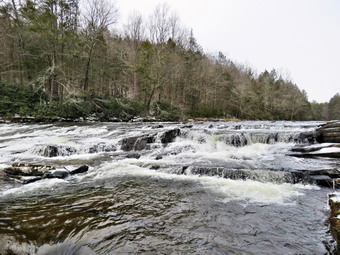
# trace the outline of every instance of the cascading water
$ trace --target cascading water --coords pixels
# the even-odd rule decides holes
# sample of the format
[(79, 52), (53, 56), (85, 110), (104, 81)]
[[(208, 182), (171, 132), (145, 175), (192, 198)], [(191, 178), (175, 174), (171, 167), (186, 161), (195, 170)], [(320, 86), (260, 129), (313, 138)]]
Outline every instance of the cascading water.
[(53, 250), (74, 252), (70, 254), (179, 254), (325, 254), (332, 239), (328, 231), (327, 223), (326, 196), (330, 189), (314, 186), (306, 171), (337, 168), (340, 162), (335, 159), (306, 159), (287, 156), (288, 151), (296, 143), (306, 142), (300, 133), (314, 130), (321, 122), (206, 122), (193, 124), (169, 123), (154, 123), (26, 124), (0, 124), (0, 168), (6, 168), (15, 163), (41, 164), (70, 169), (86, 163), (91, 167), (88, 172), (70, 176), (65, 179), (45, 179), (24, 185), (10, 178), (0, 169), (0, 254), (53, 254)]

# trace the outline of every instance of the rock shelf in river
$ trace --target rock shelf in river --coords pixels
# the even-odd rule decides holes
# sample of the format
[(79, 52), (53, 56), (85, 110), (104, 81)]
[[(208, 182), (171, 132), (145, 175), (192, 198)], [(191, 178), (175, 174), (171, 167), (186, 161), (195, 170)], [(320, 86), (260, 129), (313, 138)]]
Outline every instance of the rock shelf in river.
[(308, 132), (300, 134), (300, 138), (302, 138), (309, 141), (309, 144), (301, 145), (297, 145), (290, 150), (294, 153), (288, 154), (291, 156), (307, 158), (323, 157), (334, 158), (340, 158), (340, 121), (332, 121), (325, 124), (320, 127), (314, 132)]
[(89, 167), (87, 165), (83, 165), (73, 170), (61, 169), (57, 169), (52, 166), (43, 165), (27, 164), (19, 163), (15, 163), (10, 167), (4, 168), (4, 172), (7, 177), (17, 180), (24, 184), (32, 183), (39, 180), (46, 179), (56, 178), (63, 179), (71, 175), (87, 172)]
[(329, 122), (317, 129), (316, 134), (316, 138), (317, 142), (322, 143), (340, 143), (340, 121), (331, 121)]
[[(121, 149), (124, 151), (133, 151), (131, 150), (139, 151), (143, 150), (150, 149), (150, 144), (154, 143), (156, 141), (158, 133), (154, 133), (152, 134), (144, 135), (140, 136), (130, 137), (122, 139), (119, 143), (121, 144)], [(180, 134), (180, 129), (178, 128), (174, 128), (176, 129), (171, 129), (165, 132), (160, 135), (160, 140), (163, 145), (165, 145), (174, 141)]]

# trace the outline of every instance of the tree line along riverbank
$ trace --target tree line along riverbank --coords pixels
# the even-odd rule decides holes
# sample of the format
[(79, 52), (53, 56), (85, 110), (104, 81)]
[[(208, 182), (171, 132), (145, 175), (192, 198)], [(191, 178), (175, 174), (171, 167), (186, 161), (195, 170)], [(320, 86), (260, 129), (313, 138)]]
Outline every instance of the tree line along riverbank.
[(80, 8), (78, 0), (38, 1), (23, 0), (25, 1), (3, 1), (0, 5), (0, 36), (1, 40), (0, 55), (0, 116), (9, 117), (16, 115), (31, 116), (37, 119), (62, 118), (83, 118), (95, 115), (99, 120), (118, 119), (127, 120), (135, 116), (147, 116), (152, 115), (161, 120), (173, 120), (202, 117), (274, 120), (317, 120), (340, 119), (340, 95), (336, 94), (328, 103), (321, 104), (309, 101), (305, 91), (301, 91), (291, 80), (275, 70), (265, 71), (259, 74), (249, 67), (235, 63), (221, 53), (211, 54), (204, 52), (195, 37), (193, 31), (187, 28), (180, 22), (180, 18), (166, 5), (158, 5), (147, 19), (138, 13), (131, 14), (127, 22), (121, 25), (122, 29), (115, 29), (114, 24), (119, 23), (119, 11), (116, 6), (105, 0), (91, 0), (85, 8)]

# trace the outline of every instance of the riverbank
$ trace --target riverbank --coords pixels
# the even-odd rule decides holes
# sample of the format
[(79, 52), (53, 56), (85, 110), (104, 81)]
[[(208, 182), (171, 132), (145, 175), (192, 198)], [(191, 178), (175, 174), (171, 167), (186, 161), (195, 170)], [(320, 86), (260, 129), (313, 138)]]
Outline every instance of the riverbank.
[(141, 116), (134, 116), (129, 119), (120, 119), (115, 117), (109, 118), (103, 118), (94, 114), (90, 116), (86, 117), (71, 118), (57, 117), (39, 117), (39, 118), (31, 116), (21, 116), (17, 114), (9, 117), (0, 117), (0, 123), (44, 123), (67, 122), (72, 122), (76, 123), (89, 122), (173, 122), (175, 123), (179, 121), (184, 122), (205, 122), (234, 121), (234, 122), (241, 121), (246, 121), (241, 119), (233, 118), (182, 118), (177, 121), (163, 119), (153, 116), (139, 117)]

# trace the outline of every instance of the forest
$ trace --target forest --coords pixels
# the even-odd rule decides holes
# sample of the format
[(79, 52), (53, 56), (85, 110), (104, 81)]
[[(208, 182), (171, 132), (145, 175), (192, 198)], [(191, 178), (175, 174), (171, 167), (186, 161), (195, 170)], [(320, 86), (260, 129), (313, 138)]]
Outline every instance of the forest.
[(126, 24), (119, 23), (119, 10), (114, 2), (103, 0), (91, 0), (86, 3), (78, 0), (0, 0), (0, 116), (8, 116), (18, 115), (38, 118), (58, 116), (69, 118), (84, 117), (92, 115), (98, 116), (103, 120), (115, 118), (128, 120), (135, 116), (154, 116), (162, 120), (177, 120), (197, 117), (257, 120), (317, 120), (340, 119), (340, 95), (336, 94), (328, 103), (309, 102), (306, 92), (300, 90), (296, 84), (275, 70), (264, 71), (258, 74), (249, 67), (235, 63), (220, 52), (215, 54), (205, 53), (197, 41), (192, 30), (185, 27), (176, 13), (166, 4), (157, 5), (151, 15), (146, 17), (137, 12), (131, 13)]

